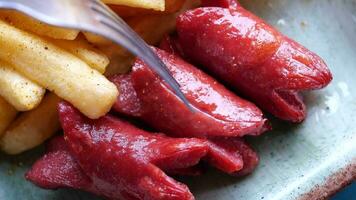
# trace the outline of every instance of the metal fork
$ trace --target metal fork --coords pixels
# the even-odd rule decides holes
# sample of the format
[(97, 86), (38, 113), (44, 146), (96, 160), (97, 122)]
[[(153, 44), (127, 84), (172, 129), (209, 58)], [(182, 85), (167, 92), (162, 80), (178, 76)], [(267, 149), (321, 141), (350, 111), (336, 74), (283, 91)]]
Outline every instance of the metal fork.
[(99, 0), (16, 0), (0, 0), (0, 8), (13, 9), (24, 13), (38, 20), (51, 25), (91, 32), (100, 35), (111, 40), (129, 50), (130, 52), (139, 57), (151, 67), (173, 90), (178, 97), (192, 110), (192, 108), (182, 92), (178, 83), (171, 75), (166, 66), (145, 42), (118, 16), (109, 8)]

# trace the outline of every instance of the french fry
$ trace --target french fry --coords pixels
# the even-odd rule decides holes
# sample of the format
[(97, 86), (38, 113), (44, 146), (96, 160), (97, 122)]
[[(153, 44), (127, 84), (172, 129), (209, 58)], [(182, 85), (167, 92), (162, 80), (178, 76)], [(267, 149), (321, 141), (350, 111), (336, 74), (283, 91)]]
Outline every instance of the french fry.
[(0, 19), (1, 19), (19, 28), (42, 36), (46, 36), (52, 38), (57, 39), (74, 40), (80, 32), (76, 30), (73, 30), (57, 27), (52, 26), (36, 20), (28, 16), (18, 12), (9, 10), (3, 10), (1, 11), (0, 12)]
[(0, 141), (0, 148), (4, 151), (9, 154), (18, 154), (35, 147), (42, 143), (49, 138), (54, 134), (60, 129), (60, 125), (58, 117), (57, 105), (60, 100), (56, 95), (52, 94), (47, 94), (42, 103), (35, 109), (28, 112), (23, 113), (8, 127)]
[(115, 5), (109, 5), (110, 8), (117, 14), (121, 17), (125, 19), (125, 18), (138, 16), (142, 15), (153, 14), (162, 13), (164, 12), (165, 14), (165, 11), (157, 11), (149, 9), (139, 8), (135, 8), (127, 6)]
[[(133, 17), (127, 19), (127, 22), (134, 31), (144, 40), (149, 44), (151, 45), (155, 45), (159, 43), (165, 35), (173, 31), (174, 31), (175, 25), (175, 18), (176, 18), (175, 14), (168, 14), (164, 15), (149, 15)], [(129, 53), (124, 49), (123, 48), (116, 50), (118, 51), (120, 55), (126, 55)]]
[(197, 0), (193, 1), (186, 0), (179, 11), (179, 12), (176, 13), (176, 17), (177, 16), (186, 11), (189, 10), (196, 8), (202, 5), (200, 4), (202, 3), (201, 0)]
[[(178, 12), (170, 14), (134, 16), (136, 17), (127, 18), (128, 24), (149, 44), (153, 45), (157, 44), (162, 40), (163, 36), (174, 30), (175, 26), (175, 19), (178, 14), (192, 8), (199, 6), (200, 1), (193, 1), (175, 0), (165, 2), (167, 6), (172, 6), (172, 4), (176, 4), (180, 9)], [(110, 58), (110, 64), (107, 69), (105, 75), (108, 76), (120, 73), (125, 73), (131, 70), (132, 63), (135, 58), (123, 48), (117, 45), (110, 43), (112, 44), (98, 47)], [(181, 6), (180, 3), (185, 3)]]
[[(168, 14), (164, 15), (147, 15), (138, 17), (132, 17), (127, 20), (128, 24), (149, 44), (153, 45), (158, 43), (162, 40), (163, 36), (174, 30), (175, 24), (175, 14)], [(110, 60), (110, 64), (107, 69), (105, 75), (107, 76), (124, 73), (128, 72), (131, 68), (134, 57), (128, 51), (121, 47), (112, 43), (111, 45), (101, 46), (100, 49), (108, 56)]]
[(165, 7), (165, 0), (102, 0), (104, 3), (118, 5), (122, 5), (132, 7), (136, 7), (140, 8), (151, 9), (159, 11), (164, 11)]
[[(149, 28), (146, 32), (151, 32), (148, 30), (154, 30), (149, 34), (154, 35), (156, 32), (155, 27), (141, 27), (149, 24), (150, 20), (154, 20), (150, 24), (157, 25), (160, 27), (166, 26), (167, 22), (165, 21), (168, 20), (172, 30), (174, 27), (175, 20), (172, 15), (167, 15), (167, 14), (176, 12), (180, 10), (184, 4), (185, 0), (168, 0), (164, 3), (166, 7), (164, 11), (157, 11), (139, 7), (135, 7), (123, 6), (123, 4), (113, 5), (109, 5), (113, 10), (122, 17), (132, 17), (127, 19), (130, 21), (136, 21), (131, 24), (140, 27), (141, 25), (140, 32), (144, 28)], [(83, 32), (86, 38), (89, 42), (99, 46), (108, 46), (112, 44), (111, 40), (106, 39), (101, 36), (91, 33), (87, 32)], [(159, 29), (157, 38), (161, 36)], [(158, 20), (161, 16), (163, 20)], [(149, 19), (145, 18), (149, 15)], [(139, 22), (142, 20), (144, 22)], [(134, 29), (136, 27), (131, 27)]]
[(166, 0), (165, 3), (165, 11), (163, 12), (169, 13), (173, 13), (178, 11), (181, 10), (181, 9), (186, 1), (187, 0)]
[(5, 60), (12, 64), (15, 70), (53, 92), (60, 97), (71, 103), (89, 118), (95, 119), (104, 115), (110, 110), (118, 95), (117, 87), (109, 81), (101, 74), (97, 71), (92, 69), (83, 61), (72, 54), (60, 48), (46, 40), (39, 37), (16, 28), (0, 20), (0, 59)]
[(185, 1), (186, 0), (166, 0), (165, 3), (165, 10), (163, 11), (158, 11), (149, 9), (139, 8), (135, 8), (127, 6), (117, 5), (109, 5), (111, 9), (115, 12), (120, 16), (124, 18), (136, 16), (151, 14), (165, 14), (174, 13), (180, 10), (182, 7)]
[(83, 34), (87, 40), (91, 43), (95, 45), (102, 46), (106, 46), (112, 44), (112, 41), (108, 40), (109, 39), (104, 38), (101, 36), (88, 32), (83, 32)]
[(125, 49), (113, 43), (109, 44), (111, 45), (99, 46), (98, 47), (102, 53), (103, 52), (108, 58), (109, 58), (110, 62), (104, 74), (106, 77), (111, 76), (117, 74), (122, 74), (126, 73), (130, 71), (135, 58), (136, 57), (131, 54)]
[(131, 55), (126, 55), (112, 54), (112, 56), (110, 64), (107, 69), (105, 73), (106, 76), (111, 76), (117, 74), (123, 74), (128, 73), (131, 69), (135, 57)]
[[(159, 14), (152, 15), (148, 15), (132, 17), (126, 20), (129, 25), (149, 44), (153, 45), (158, 44), (162, 40), (163, 36), (173, 31), (174, 31), (176, 23), (176, 18), (178, 14), (187, 10), (195, 7), (199, 5), (201, 1), (193, 1), (173, 2), (176, 0), (173, 0), (169, 3), (175, 4), (179, 4), (180, 9), (178, 12), (170, 14), (158, 15)], [(180, 5), (182, 3), (184, 5)], [(168, 0), (167, 3), (168, 5)]]
[(23, 76), (14, 70), (12, 66), (8, 63), (0, 60), (0, 95), (2, 97), (19, 111), (27, 111), (32, 109), (36, 107), (41, 101), (45, 93), (45, 89), (42, 87)]
[[(169, 14), (167, 15), (149, 15), (129, 18), (127, 21), (134, 31), (138, 33), (147, 43), (153, 45), (158, 43), (162, 40), (163, 36), (174, 30), (175, 24), (175, 14)], [(105, 74), (107, 76), (113, 75), (119, 73), (124, 73), (128, 72), (131, 68), (134, 57), (128, 51), (121, 47), (114, 44), (110, 44), (100, 48), (110, 59), (110, 63)]]
[(17, 113), (16, 109), (8, 103), (2, 98), (0, 96), (0, 137), (4, 132), (5, 130), (9, 125), (15, 118)]
[[(163, 37), (165, 35), (174, 30), (175, 24), (175, 14), (168, 14), (166, 15), (149, 15), (133, 17), (128, 19), (127, 21), (131, 28), (136, 32), (149, 44), (153, 45), (159, 43)], [(98, 40), (93, 42), (98, 45), (102, 52), (103, 52), (109, 57), (110, 63), (106, 71), (105, 75), (108, 76), (119, 73), (125, 73), (129, 71), (134, 58), (127, 50), (113, 43), (103, 45), (102, 46)]]
[(136, 32), (149, 44), (153, 45), (159, 43), (163, 37), (165, 35), (173, 31), (175, 27), (175, 15), (173, 14), (169, 14), (167, 15), (148, 15), (144, 16), (134, 17), (127, 19), (127, 22), (132, 28)]
[(94, 69), (95, 69), (101, 73), (104, 73), (106, 68), (110, 62), (107, 56), (90, 44), (82, 37), (78, 37), (77, 39), (72, 41), (66, 40), (51, 40), (51, 42), (60, 47), (68, 51), (76, 56), (81, 59)]

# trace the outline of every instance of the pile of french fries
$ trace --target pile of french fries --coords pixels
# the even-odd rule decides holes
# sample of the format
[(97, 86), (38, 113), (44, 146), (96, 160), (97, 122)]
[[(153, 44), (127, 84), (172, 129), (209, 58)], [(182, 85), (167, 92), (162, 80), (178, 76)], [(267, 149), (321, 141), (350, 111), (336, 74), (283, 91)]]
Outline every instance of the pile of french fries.
[[(1, 150), (9, 154), (18, 154), (38, 146), (60, 130), (57, 112), (57, 103), (62, 100), (68, 101), (89, 118), (95, 119), (104, 115), (110, 110), (118, 95), (117, 88), (105, 77), (119, 73), (125, 73), (130, 70), (134, 57), (124, 49), (101, 37), (90, 33), (50, 26), (18, 12), (7, 10), (0, 10), (0, 17), (0, 146)], [(103, 0), (119, 15), (145, 40), (150, 44), (157, 44), (164, 36), (175, 29), (175, 16), (183, 10), (194, 6), (199, 3), (195, 1), (175, 0)]]

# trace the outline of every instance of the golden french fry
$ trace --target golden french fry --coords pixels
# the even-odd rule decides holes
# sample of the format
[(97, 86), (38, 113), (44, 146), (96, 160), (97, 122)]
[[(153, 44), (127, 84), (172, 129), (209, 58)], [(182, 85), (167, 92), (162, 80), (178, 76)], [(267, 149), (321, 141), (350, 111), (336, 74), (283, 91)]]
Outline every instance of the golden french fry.
[[(135, 16), (127, 19), (127, 21), (132, 28), (149, 44), (153, 45), (157, 44), (162, 40), (163, 36), (169, 33), (174, 30), (175, 26), (175, 19), (178, 13), (197, 6), (199, 5), (199, 1), (171, 0), (173, 1), (167, 1), (166, 6), (170, 9), (166, 11), (169, 12), (174, 10), (174, 5), (180, 8), (180, 11), (172, 14)], [(123, 48), (114, 44), (109, 43), (109, 45), (101, 46), (99, 44), (99, 48), (108, 56), (110, 60), (110, 64), (107, 68), (105, 75), (108, 76), (113, 75), (119, 73), (124, 73), (128, 72), (131, 68), (134, 57)], [(182, 2), (185, 5), (181, 5)]]
[(170, 14), (166, 15), (149, 15), (137, 17), (134, 17), (127, 19), (127, 22), (132, 28), (134, 30), (149, 44), (156, 44), (160, 42), (164, 35), (165, 35), (173, 31), (175, 27), (175, 19), (176, 19), (174, 14)]
[(72, 54), (54, 45), (48, 41), (37, 36), (23, 31), (12, 26), (0, 20), (0, 59), (5, 60), (12, 64), (15, 70), (53, 92), (60, 97), (71, 103), (83, 113), (90, 118), (95, 119), (104, 115), (110, 110), (118, 95), (117, 87), (105, 78), (102, 74), (95, 70), (90, 68), (86, 63)]
[(151, 9), (160, 11), (164, 11), (165, 7), (165, 0), (102, 0), (104, 3), (117, 5), (121, 5), (133, 7), (143, 8), (147, 9)]
[[(170, 14), (168, 15), (147, 15), (138, 17), (133, 17), (128, 19), (127, 21), (134, 31), (138, 33), (147, 43), (153, 45), (158, 43), (162, 40), (163, 36), (174, 30), (175, 24), (175, 14)], [(93, 42), (98, 45), (101, 51), (105, 53), (109, 57), (110, 63), (106, 71), (105, 75), (108, 76), (118, 73), (125, 73), (129, 71), (134, 58), (127, 50), (113, 43), (102, 45), (104, 43), (97, 42), (98, 40)]]
[[(162, 40), (163, 36), (174, 30), (175, 26), (175, 14), (170, 14), (166, 15), (148, 15), (137, 17), (132, 17), (127, 20), (128, 24), (149, 44), (153, 45), (158, 43)], [(106, 71), (105, 75), (108, 76), (113, 75), (119, 73), (124, 73), (128, 72), (131, 68), (134, 57), (130, 54), (123, 48), (117, 45), (112, 44), (100, 48), (109, 58), (111, 62)]]
[(27, 111), (32, 109), (36, 107), (41, 101), (44, 95), (46, 90), (42, 87), (23, 76), (14, 70), (12, 66), (8, 63), (0, 60), (0, 95), (2, 97), (19, 111)]
[(100, 46), (104, 46), (112, 44), (112, 41), (109, 40), (101, 36), (88, 32), (83, 32), (83, 34), (88, 41), (93, 44)]
[(137, 16), (131, 17), (126, 19), (126, 21), (131, 27), (136, 32), (149, 44), (153, 45), (158, 43), (162, 40), (163, 36), (173, 31), (174, 31), (176, 23), (176, 18), (178, 14), (187, 10), (195, 7), (199, 5), (201, 1), (192, 1), (176, 0), (172, 0), (167, 2), (167, 6), (178, 6), (179, 10), (173, 10), (173, 8), (168, 8), (172, 11), (178, 11), (171, 14), (154, 14)]
[(153, 14), (164, 14), (173, 13), (179, 11), (182, 7), (185, 1), (186, 0), (166, 0), (165, 3), (165, 10), (163, 11), (158, 11), (149, 9), (139, 8), (135, 8), (127, 6), (117, 5), (109, 5), (111, 9), (115, 12), (120, 16), (124, 18), (142, 15)]
[(186, 0), (183, 5), (179, 11), (180, 12), (175, 13), (177, 14), (177, 16), (186, 11), (189, 10), (196, 8), (202, 5), (200, 4), (202, 3), (201, 0), (193, 1)]
[(102, 52), (109, 58), (110, 62), (104, 74), (106, 77), (111, 76), (117, 74), (122, 74), (126, 73), (130, 71), (135, 57), (123, 48), (113, 43), (112, 44), (104, 46), (98, 46), (101, 52)]
[(52, 94), (47, 94), (42, 103), (35, 109), (27, 112), (22, 113), (8, 128), (0, 140), (0, 148), (4, 151), (9, 154), (18, 154), (35, 147), (39, 145), (49, 138), (54, 134), (60, 129), (60, 125), (58, 117), (57, 105), (60, 100), (56, 95)]
[(107, 56), (90, 44), (83, 38), (82, 37), (78, 37), (77, 39), (72, 41), (66, 40), (51, 40), (51, 42), (60, 47), (68, 51), (76, 56), (81, 59), (94, 69), (95, 69), (101, 73), (104, 73), (106, 68), (110, 62)]
[(166, 0), (165, 3), (165, 12), (169, 13), (173, 13), (178, 11), (181, 10), (186, 1), (187, 0)]
[[(134, 30), (149, 44), (154, 45), (158, 43), (162, 40), (163, 36), (175, 30), (176, 20), (177, 15), (187, 10), (195, 7), (199, 5), (201, 1), (187, 1), (171, 0), (169, 3), (167, 0), (167, 6), (177, 6), (181, 9), (175, 13), (169, 14), (155, 14), (140, 16), (131, 17), (126, 19), (126, 21), (131, 27)], [(168, 8), (171, 9), (173, 12), (173, 8)]]
[[(174, 14), (169, 14), (165, 15), (149, 15), (133, 17), (127, 19), (127, 22), (134, 31), (143, 39), (149, 44), (151, 45), (155, 45), (159, 43), (165, 35), (169, 34), (170, 32), (174, 31), (175, 27), (176, 15)], [(119, 50), (118, 50), (121, 55), (127, 55), (127, 51), (123, 49)]]
[(166, 12), (164, 11), (157, 11), (149, 9), (139, 8), (135, 8), (127, 6), (117, 5), (109, 5), (109, 6), (114, 12), (120, 16), (120, 17), (125, 18), (143, 15), (159, 13)]
[(105, 73), (106, 76), (111, 76), (117, 74), (123, 74), (127, 73), (131, 70), (133, 62), (135, 58), (135, 57), (131, 55), (125, 56), (127, 55), (123, 55), (113, 54), (110, 64), (107, 69)]
[(39, 35), (44, 36), (50, 37), (55, 39), (59, 39), (74, 40), (80, 32), (77, 30), (73, 30), (57, 27), (52, 26), (36, 20), (21, 13), (15, 11), (7, 10), (3, 10), (1, 11), (0, 12), (0, 19), (1, 19), (19, 28)]
[[(175, 30), (176, 20), (177, 15), (182, 12), (195, 7), (199, 5), (201, 1), (194, 1), (172, 2), (175, 1), (180, 1), (178, 0), (173, 0), (169, 4), (175, 4), (179, 5), (180, 9), (178, 12), (170, 14), (159, 15), (159, 14), (139, 16), (128, 18), (126, 21), (132, 28), (136, 32), (149, 44), (153, 45), (157, 44), (162, 40), (163, 36)], [(168, 0), (166, 5), (168, 6)], [(183, 3), (183, 5), (180, 4)]]
[(0, 96), (0, 137), (4, 132), (5, 130), (9, 125), (15, 118), (17, 113), (16, 109), (7, 102), (2, 98)]

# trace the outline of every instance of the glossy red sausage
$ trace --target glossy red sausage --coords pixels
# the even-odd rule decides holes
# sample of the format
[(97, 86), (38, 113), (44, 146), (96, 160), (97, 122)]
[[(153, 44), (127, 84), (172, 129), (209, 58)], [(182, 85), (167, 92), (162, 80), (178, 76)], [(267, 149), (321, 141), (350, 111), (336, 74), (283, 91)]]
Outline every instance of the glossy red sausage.
[[(244, 176), (251, 173), (257, 166), (259, 162), (259, 158), (256, 152), (241, 138), (228, 138), (220, 137), (218, 138), (213, 138), (209, 139), (209, 145), (210, 147), (209, 154), (213, 153), (217, 155), (213, 156), (207, 156), (208, 159), (214, 159), (209, 161), (210, 164), (224, 171), (236, 176)], [(237, 156), (241, 157), (243, 165), (239, 170), (236, 170), (236, 163), (235, 159), (239, 157)]]
[[(50, 142), (47, 149), (47, 153), (34, 164), (31, 169), (25, 175), (26, 179), (30, 181), (40, 187), (47, 189), (69, 188), (82, 190), (104, 197), (108, 199), (117, 199), (124, 200), (115, 194), (103, 191), (103, 190), (99, 188), (105, 187), (104, 182), (94, 181), (84, 172), (75, 158), (71, 154), (63, 136), (52, 139)], [(123, 198), (126, 200), (137, 200), (137, 198), (132, 196), (128, 195)], [(181, 173), (178, 174), (183, 173), (184, 170), (187, 171), (186, 169), (175, 169)], [(179, 185), (178, 189), (182, 189), (182, 185)], [(186, 195), (190, 196), (189, 194)]]
[[(165, 85), (149, 70), (147, 66), (138, 61), (134, 66), (140, 65), (139, 67), (145, 69), (139, 74), (134, 74), (139, 71), (135, 69), (128, 75), (119, 75), (111, 78), (111, 81), (117, 85), (120, 94), (114, 106), (114, 110), (132, 117), (138, 117), (159, 130), (170, 134), (175, 132), (174, 136), (199, 137), (205, 137), (214, 136), (217, 138), (232, 134), (223, 133), (207, 135), (206, 132), (210, 131), (208, 127), (221, 126), (214, 130), (225, 131), (229, 131), (223, 129), (224, 123), (217, 124), (215, 118), (204, 118), (203, 112), (212, 112), (208, 109), (202, 110), (202, 113), (193, 113), (187, 110), (177, 97), (175, 97)], [(174, 77), (181, 77), (178, 81), (183, 87), (192, 89), (182, 91), (191, 96), (187, 96), (189, 100), (199, 106), (200, 99), (204, 99), (205, 91), (216, 93), (220, 94), (209, 100), (212, 106), (216, 101), (218, 106), (225, 107), (224, 103), (229, 99), (237, 99), (234, 101), (240, 101), (245, 102), (226, 90), (226, 89), (198, 70), (179, 59), (179, 63), (172, 58), (178, 59), (177, 56), (159, 53), (161, 57), (166, 56), (163, 60), (173, 72)], [(252, 151), (242, 139), (236, 138), (229, 138), (225, 140), (240, 141), (241, 145), (231, 148), (231, 145), (221, 143), (223, 142), (216, 143), (212, 140), (208, 141), (209, 147), (209, 152), (205, 159), (213, 166), (227, 173), (237, 175), (239, 171), (249, 168), (250, 170), (256, 166), (258, 159), (257, 154), (254, 154), (256, 163), (244, 162), (248, 157), (243, 156), (242, 146), (247, 146), (251, 153)], [(175, 48), (170, 45), (168, 38), (162, 46), (167, 45), (164, 48), (172, 52), (169, 48)], [(136, 81), (145, 81), (138, 86), (134, 87), (133, 75), (135, 75)], [(199, 93), (196, 89), (203, 85), (211, 90), (206, 89)], [(188, 124), (184, 126), (175, 123), (184, 120)], [(239, 108), (231, 108), (225, 111), (233, 113)], [(180, 174), (187, 174), (181, 170), (179, 170)], [(169, 63), (167, 59), (173, 60), (173, 63)], [(141, 95), (137, 94), (137, 91), (142, 91)], [(196, 171), (191, 172), (191, 169), (188, 173), (196, 173)], [(152, 116), (159, 119), (154, 120)], [(148, 80), (148, 85), (144, 82)], [(195, 125), (199, 121), (199, 126)], [(182, 66), (187, 64), (187, 67)], [(178, 72), (181, 75), (177, 76)], [(220, 110), (215, 109), (215, 112)], [(228, 103), (227, 106), (232, 105)], [(254, 130), (258, 132), (258, 129)]]
[[(126, 199), (130, 200), (139, 199), (155, 200), (159, 199), (170, 200), (190, 200), (194, 198), (187, 187), (167, 176), (162, 170), (166, 171), (184, 169), (196, 165), (202, 157), (206, 155), (208, 148), (204, 140), (196, 139), (169, 138), (161, 134), (155, 134), (146, 132), (135, 127), (126, 122), (110, 116), (106, 116), (96, 120), (90, 120), (84, 116), (72, 106), (66, 103), (60, 103), (59, 108), (60, 119), (64, 132), (66, 141), (70, 154), (74, 157), (83, 173), (89, 177), (92, 183), (89, 188), (81, 188), (112, 199)], [(90, 189), (92, 186), (96, 187), (94, 191)], [(72, 165), (69, 169), (77, 168)]]
[(46, 152), (44, 156), (37, 161), (35, 163), (30, 170), (26, 173), (25, 177), (26, 179), (43, 188), (49, 189), (66, 188), (70, 188), (84, 190), (93, 193), (98, 194), (98, 191), (96, 191), (90, 178), (84, 174), (84, 173), (77, 162), (70, 153), (63, 136), (52, 139), (47, 145)]
[[(259, 158), (256, 152), (249, 147), (246, 142), (242, 138), (230, 137), (218, 137), (214, 138), (209, 138), (208, 143), (209, 147), (209, 152), (205, 160), (209, 161), (209, 164), (227, 173), (237, 176), (243, 176), (251, 173), (257, 166), (259, 162)], [(180, 56), (184, 56), (183, 52), (175, 37), (165, 37), (160, 44), (160, 48), (166, 51)], [(211, 3), (217, 3), (222, 6), (231, 7), (235, 7), (238, 5), (236, 0), (222, 0), (216, 1), (206, 0), (205, 3), (211, 1)], [(128, 88), (125, 80), (121, 86), (122, 88)], [(131, 102), (138, 102), (132, 98)]]
[(141, 103), (142, 109), (141, 118), (146, 122), (158, 130), (181, 137), (197, 137), (202, 138), (213, 136), (233, 136), (256, 135), (260, 134), (267, 129), (266, 121), (263, 117), (262, 112), (253, 104), (238, 97), (212, 78), (193, 66), (187, 63), (175, 55), (156, 49), (157, 54), (161, 58), (180, 85), (182, 91), (190, 102), (195, 111), (194, 114), (183, 104), (159, 78), (157, 75), (152, 72), (146, 64), (139, 60), (135, 62), (131, 76), (132, 84)]
[[(178, 17), (177, 22), (178, 41), (184, 56), (208, 70), (212, 74), (235, 88), (239, 92), (251, 99), (262, 108), (282, 119), (298, 123), (306, 117), (306, 109), (301, 97), (298, 92), (304, 90), (319, 89), (326, 86), (332, 79), (332, 75), (323, 60), (318, 56), (301, 45), (283, 35), (256, 16), (237, 5), (230, 5), (229, 8), (213, 7), (199, 8), (185, 12)], [(206, 5), (211, 7), (215, 3), (219, 6), (223, 5), (219, 1), (207, 0)]]
[(112, 77), (110, 77), (110, 81), (114, 83), (117, 87), (119, 92), (119, 95), (116, 101), (113, 106), (113, 110), (131, 117), (138, 117), (142, 116), (143, 112), (143, 106), (140, 99), (139, 99), (135, 90), (133, 86), (131, 75), (132, 74), (123, 74), (121, 75), (116, 75)]
[[(245, 143), (243, 139), (231, 137), (227, 138), (223, 137), (216, 137), (214, 138), (209, 138), (207, 142), (209, 149), (207, 156), (204, 159), (211, 165), (227, 173), (234, 175), (242, 175), (252, 171), (258, 165), (258, 155)], [(114, 110), (122, 114), (132, 117), (141, 117), (143, 112), (143, 107), (133, 87), (130, 75), (118, 75), (111, 78), (111, 80), (118, 88), (120, 95), (114, 106)], [(181, 170), (169, 171), (173, 174), (190, 175), (196, 175), (201, 173), (195, 166), (194, 168)], [(171, 120), (171, 117), (163, 120), (162, 123), (167, 123), (167, 120)], [(240, 173), (240, 171), (246, 171), (246, 173)], [(244, 152), (250, 152), (249, 154), (245, 154)], [(124, 98), (120, 98), (121, 94)], [(225, 140), (227, 144), (223, 144)], [(255, 162), (250, 162), (251, 159)]]

